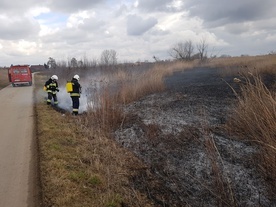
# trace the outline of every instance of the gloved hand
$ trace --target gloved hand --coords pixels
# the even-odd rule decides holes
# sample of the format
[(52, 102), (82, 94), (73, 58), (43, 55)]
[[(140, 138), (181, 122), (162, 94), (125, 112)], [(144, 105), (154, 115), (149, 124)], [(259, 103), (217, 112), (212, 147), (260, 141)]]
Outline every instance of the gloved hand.
[(57, 92), (59, 92), (59, 89), (56, 89)]

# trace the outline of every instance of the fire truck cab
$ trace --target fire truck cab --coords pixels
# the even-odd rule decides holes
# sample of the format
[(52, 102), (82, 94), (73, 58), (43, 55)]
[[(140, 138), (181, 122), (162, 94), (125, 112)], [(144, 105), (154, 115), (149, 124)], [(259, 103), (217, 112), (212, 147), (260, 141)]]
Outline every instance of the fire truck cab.
[(9, 68), (8, 72), (9, 80), (12, 84), (13, 87), (20, 85), (27, 85), (31, 86), (32, 84), (32, 76), (31, 72), (30, 67), (29, 65), (13, 65)]

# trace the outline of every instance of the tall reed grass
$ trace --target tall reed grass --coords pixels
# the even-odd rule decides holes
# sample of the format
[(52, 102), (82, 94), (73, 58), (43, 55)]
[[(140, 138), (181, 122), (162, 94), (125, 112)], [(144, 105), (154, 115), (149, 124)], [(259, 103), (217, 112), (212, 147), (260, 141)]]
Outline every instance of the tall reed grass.
[(234, 110), (230, 120), (226, 128), (233, 134), (259, 147), (260, 151), (258, 155), (257, 164), (271, 185), (271, 190), (275, 197), (276, 181), (276, 95), (275, 91), (270, 91), (263, 82), (260, 75), (254, 75), (251, 73), (242, 77), (241, 88), (241, 92), (237, 94), (238, 100), (237, 106)]
[(263, 73), (266, 72), (271, 72), (275, 71), (276, 63), (276, 55), (264, 55), (262, 56), (249, 56), (237, 57), (217, 58), (209, 59), (207, 63), (205, 64), (206, 66), (222, 68), (244, 67), (245, 67), (256, 70)]
[(124, 103), (128, 103), (137, 100), (142, 97), (146, 95), (148, 95), (152, 93), (163, 91), (165, 87), (164, 84), (164, 78), (169, 75), (176, 71), (182, 70), (193, 67), (193, 63), (191, 62), (175, 62), (173, 63), (163, 63), (155, 64), (153, 68), (140, 74), (137, 74), (137, 76), (132, 76), (127, 80), (129, 81), (124, 81), (122, 82), (120, 90), (118, 94), (120, 100)]
[(176, 71), (185, 69), (193, 67), (192, 63), (174, 62), (176, 63), (164, 64), (157, 64), (152, 68), (139, 73), (137, 71), (133, 71), (117, 70), (117, 72), (112, 73), (112, 78), (106, 78), (110, 81), (99, 91), (95, 91), (91, 101), (97, 100), (97, 107), (91, 107), (88, 109), (87, 118), (91, 120), (90, 122), (95, 124), (95, 120), (97, 120), (98, 128), (108, 131), (123, 122), (124, 116), (122, 112), (122, 106), (129, 103), (134, 101), (146, 95), (164, 90), (164, 78), (169, 75)]

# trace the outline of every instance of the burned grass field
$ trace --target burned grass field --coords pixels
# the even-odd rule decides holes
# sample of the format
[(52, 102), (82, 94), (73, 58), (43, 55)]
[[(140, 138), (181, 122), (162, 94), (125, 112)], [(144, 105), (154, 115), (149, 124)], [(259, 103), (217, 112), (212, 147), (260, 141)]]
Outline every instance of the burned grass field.
[[(271, 206), (276, 205), (275, 198), (269, 186), (269, 182), (257, 167), (259, 158), (259, 150), (258, 146), (230, 135), (226, 129), (226, 124), (233, 108), (238, 100), (235, 93), (239, 93), (240, 86), (232, 80), (238, 76), (230, 75), (222, 75), (221, 70), (209, 68), (198, 68), (175, 73), (165, 79), (166, 90), (164, 92), (152, 94), (130, 104), (125, 107), (126, 118), (120, 129), (116, 130), (115, 135), (117, 142), (132, 152), (147, 164), (148, 168), (133, 178), (134, 186), (147, 193), (150, 198), (154, 200), (157, 206)], [(268, 83), (273, 85), (273, 81)]]
[[(263, 66), (267, 72), (255, 73), (254, 65), (262, 58), (272, 59), (269, 57), (255, 57), (248, 59), (241, 58), (238, 63), (231, 59), (232, 64), (224, 66), (212, 61), (213, 65), (196, 67), (194, 63), (182, 63), (184, 62), (154, 64), (146, 68), (136, 68), (130, 67), (77, 69), (62, 67), (53, 72), (60, 77), (61, 85), (68, 79), (68, 72), (80, 74), (82, 85), (85, 89), (81, 101), (84, 105), (80, 116), (72, 117), (69, 110), (64, 106), (67, 102), (61, 89), (59, 94), (60, 108), (55, 110), (41, 103), (42, 89), (44, 76), (38, 76), (36, 91), (37, 134), (40, 152), (40, 168), (42, 188), (42, 200), (45, 206), (97, 206), (131, 207), (150, 206), (158, 207), (201, 206), (275, 206), (276, 163), (275, 158), (275, 119), (275, 73), (272, 64)], [(250, 66), (244, 67), (245, 62)]]

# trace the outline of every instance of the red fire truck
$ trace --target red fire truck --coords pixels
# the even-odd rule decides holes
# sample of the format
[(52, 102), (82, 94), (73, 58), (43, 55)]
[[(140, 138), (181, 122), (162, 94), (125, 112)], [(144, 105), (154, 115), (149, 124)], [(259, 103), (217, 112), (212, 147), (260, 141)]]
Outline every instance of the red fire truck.
[(31, 72), (30, 67), (29, 65), (12, 65), (9, 69), (8, 73), (9, 79), (9, 80), (12, 84), (13, 87), (20, 85), (32, 85), (32, 76)]

